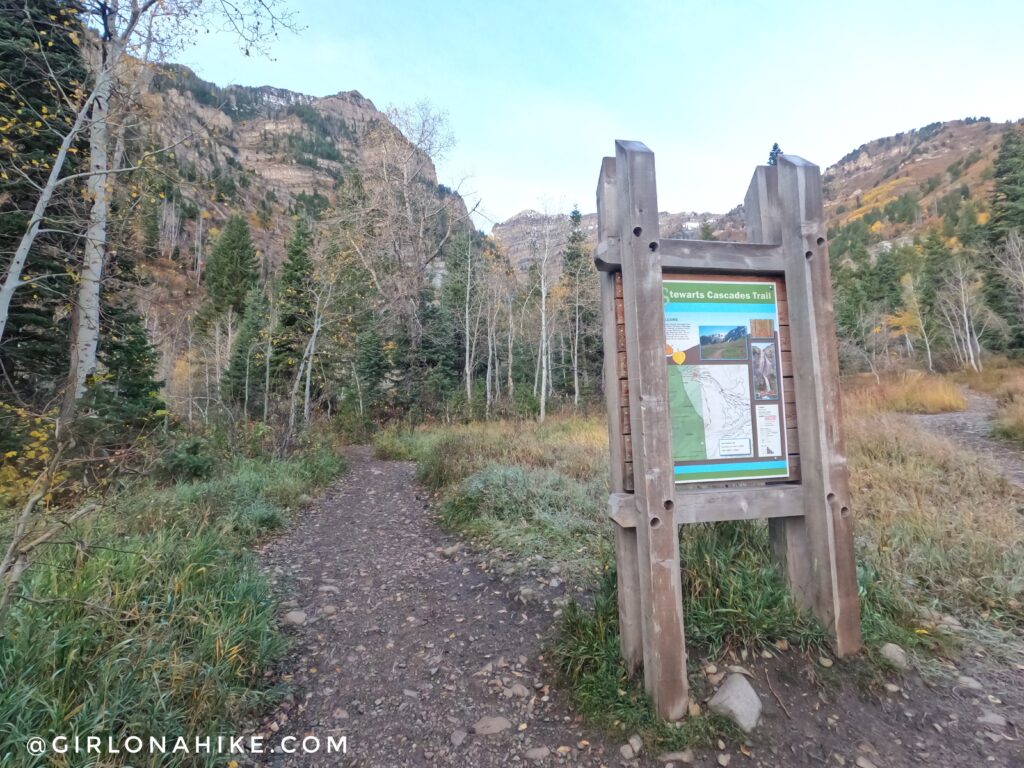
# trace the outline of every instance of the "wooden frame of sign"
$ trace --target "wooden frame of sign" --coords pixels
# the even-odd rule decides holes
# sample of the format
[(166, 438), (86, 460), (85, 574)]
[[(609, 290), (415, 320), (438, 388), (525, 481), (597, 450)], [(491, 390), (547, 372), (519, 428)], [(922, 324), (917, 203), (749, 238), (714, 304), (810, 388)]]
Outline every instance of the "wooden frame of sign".
[[(773, 553), (796, 600), (814, 613), (833, 638), (839, 656), (857, 652), (861, 642), (847, 468), (841, 434), (841, 411), (831, 283), (819, 168), (796, 156), (780, 155), (777, 166), (757, 166), (745, 199), (748, 243), (663, 239), (659, 233), (654, 154), (640, 142), (616, 141), (616, 156), (603, 159), (597, 194), (599, 240), (594, 260), (601, 273), (605, 378), (610, 446), (611, 490), (608, 513), (615, 525), (621, 652), (631, 671), (643, 666), (645, 687), (661, 717), (675, 721), (687, 712), (688, 694), (677, 524), (768, 518)], [(757, 439), (719, 439), (709, 472), (697, 461), (679, 460), (687, 441), (672, 439), (669, 386), (670, 366), (696, 378), (698, 369), (682, 350), (666, 343), (666, 279), (680, 280), (681, 296), (707, 296), (694, 290), (722, 282), (726, 291), (710, 293), (745, 302), (753, 285), (776, 312), (748, 322), (754, 336), (764, 336), (756, 356), (771, 382), (743, 385), (739, 367), (754, 365), (753, 340), (737, 341), (722, 331), (699, 335), (698, 346), (713, 357), (745, 344), (749, 359), (730, 373), (747, 396), (775, 398), (777, 408), (762, 425), (750, 416)], [(671, 342), (684, 347), (697, 338), (685, 312), (701, 312), (701, 306), (680, 304)], [(711, 359), (702, 372), (725, 374)], [(756, 463), (762, 448), (773, 458), (771, 462)], [(683, 483), (688, 473), (702, 481)], [(706, 481), (721, 475), (727, 482)]]

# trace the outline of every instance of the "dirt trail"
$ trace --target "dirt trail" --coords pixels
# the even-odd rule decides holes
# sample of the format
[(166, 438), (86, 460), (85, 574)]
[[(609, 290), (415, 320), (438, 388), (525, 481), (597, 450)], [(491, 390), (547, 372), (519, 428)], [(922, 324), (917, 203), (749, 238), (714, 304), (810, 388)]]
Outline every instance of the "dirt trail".
[[(350, 469), (323, 497), (298, 515), (287, 533), (265, 544), (259, 556), (284, 600), (286, 630), (295, 643), (278, 671), (278, 680), (291, 685), (292, 697), (255, 729), (271, 746), (285, 736), (347, 737), (348, 754), (264, 755), (254, 764), (276, 768), (442, 766), (663, 766), (646, 749), (639, 759), (624, 760), (619, 751), (629, 733), (611, 741), (580, 723), (553, 684), (553, 675), (539, 657), (542, 638), (566, 589), (556, 573), (519, 572), (475, 554), (439, 529), (409, 463), (376, 460), (365, 447), (349, 452)], [(739, 743), (695, 754), (685, 764), (697, 768), (716, 768), (725, 760), (734, 768), (805, 768), (842, 765), (883, 768), (994, 766), (1000, 768), (1024, 767), (1020, 726), (1024, 724), (1024, 663), (1013, 670), (987, 665), (968, 650), (958, 671), (978, 677), (977, 691), (958, 684), (951, 664), (943, 680), (928, 682), (913, 673), (892, 676), (889, 690), (859, 688), (854, 669), (841, 662), (829, 671), (794, 652), (745, 660), (766, 715), (742, 755)], [(707, 658), (690, 655), (692, 692), (704, 702), (714, 687)], [(474, 726), (496, 729), (492, 735), (474, 733)]]
[(993, 420), (997, 405), (995, 397), (965, 389), (968, 405), (966, 411), (914, 416), (915, 421), (927, 430), (949, 437), (959, 445), (989, 459), (994, 469), (1016, 485), (1024, 487), (1024, 451), (1011, 442), (991, 436)]
[[(414, 479), (413, 464), (376, 460), (365, 447), (351, 450), (347, 474), (281, 537), (267, 544), (261, 558), (282, 595), (294, 597), (285, 607), (306, 613), (287, 629), (295, 641), (282, 678), (294, 688), (294, 703), (278, 715), (280, 734), (347, 736), (348, 754), (267, 758), (262, 764), (276, 766), (499, 766), (524, 759), (528, 749), (550, 749), (552, 763), (559, 747), (568, 748), (572, 765), (606, 765), (617, 748), (580, 729), (556, 693), (548, 688), (552, 675), (538, 660), (540, 636), (552, 624), (553, 599), (563, 590), (557, 576), (547, 575), (544, 587), (534, 579), (528, 605), (521, 602), (519, 578), (488, 572), (463, 550), (448, 551), (458, 540), (440, 532)], [(507, 719), (488, 723), (500, 731), (492, 735), (475, 735), (473, 726), (486, 717)]]

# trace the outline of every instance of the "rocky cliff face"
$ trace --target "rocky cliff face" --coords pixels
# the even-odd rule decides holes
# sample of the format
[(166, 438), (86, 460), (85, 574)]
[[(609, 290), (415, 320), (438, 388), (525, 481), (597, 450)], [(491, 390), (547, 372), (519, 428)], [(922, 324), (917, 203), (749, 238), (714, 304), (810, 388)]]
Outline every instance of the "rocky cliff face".
[[(320, 98), (272, 87), (219, 87), (200, 79), (189, 69), (175, 65), (156, 75), (144, 100), (152, 121), (151, 145), (173, 148), (174, 163), (182, 180), (181, 193), (187, 202), (201, 211), (213, 226), (233, 212), (252, 213), (256, 240), (274, 264), (283, 256), (283, 240), (278, 223), (284, 213), (332, 205), (345, 180), (361, 173), (372, 158), (367, 139), (370, 130), (382, 129), (401, 134), (372, 102), (355, 90)], [(423, 184), (439, 186), (435, 168), (429, 157), (423, 156), (420, 174)]]

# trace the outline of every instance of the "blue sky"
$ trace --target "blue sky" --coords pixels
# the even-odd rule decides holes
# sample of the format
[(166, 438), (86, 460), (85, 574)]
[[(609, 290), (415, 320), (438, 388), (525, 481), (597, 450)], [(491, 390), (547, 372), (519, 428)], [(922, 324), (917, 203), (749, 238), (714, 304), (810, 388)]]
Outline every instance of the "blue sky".
[(179, 56), (203, 77), (219, 84), (272, 85), (319, 96), (356, 89), (381, 108), (426, 100), (447, 113), (457, 147), (438, 163), (441, 182), (458, 187), (482, 211), (476, 222), (483, 229), (524, 209), (592, 211), (600, 157), (613, 153), (615, 138), (642, 140), (656, 153), (660, 209), (722, 212), (740, 203), (754, 165), (764, 162), (773, 142), (824, 167), (866, 141), (937, 121), (985, 114), (998, 121), (1024, 117), (1024, 47), (1017, 39), (1024, 21), (1024, 4), (1018, 2), (894, 1), (741, 2), (737, 0), (596, 2), (518, 0), (514, 2), (289, 0), (305, 30), (283, 36), (272, 48), (272, 59), (248, 58), (236, 51), (229, 36), (212, 30)]

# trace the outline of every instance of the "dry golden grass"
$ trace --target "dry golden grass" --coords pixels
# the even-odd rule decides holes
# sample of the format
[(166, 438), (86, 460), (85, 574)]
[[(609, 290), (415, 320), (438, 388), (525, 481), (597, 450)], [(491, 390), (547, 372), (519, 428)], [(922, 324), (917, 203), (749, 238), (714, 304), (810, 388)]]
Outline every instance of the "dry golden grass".
[(607, 429), (603, 419), (575, 417), (552, 417), (543, 425), (522, 421), (473, 422), (468, 424), (423, 426), (410, 431), (391, 429), (379, 434), (373, 441), (378, 454), (385, 457), (417, 460), (419, 464), (419, 479), (436, 491), (492, 464), (554, 470), (578, 481), (587, 482), (607, 476)]
[(1024, 506), (1024, 493), (998, 475), (981, 459), (960, 449), (950, 440), (924, 432), (905, 417), (890, 413), (849, 413), (846, 426), (851, 483), (862, 565), (870, 567), (913, 602), (975, 618), (990, 619), (1003, 626), (1024, 626), (1020, 603), (1024, 589), (1024, 523), (1019, 512)]
[(917, 414), (931, 414), (966, 410), (967, 402), (961, 387), (955, 382), (946, 377), (924, 374), (917, 371), (909, 371), (898, 377), (884, 379), (878, 384), (873, 377), (869, 379), (863, 378), (850, 382), (844, 392), (844, 404), (847, 410), (855, 413), (894, 412)]

